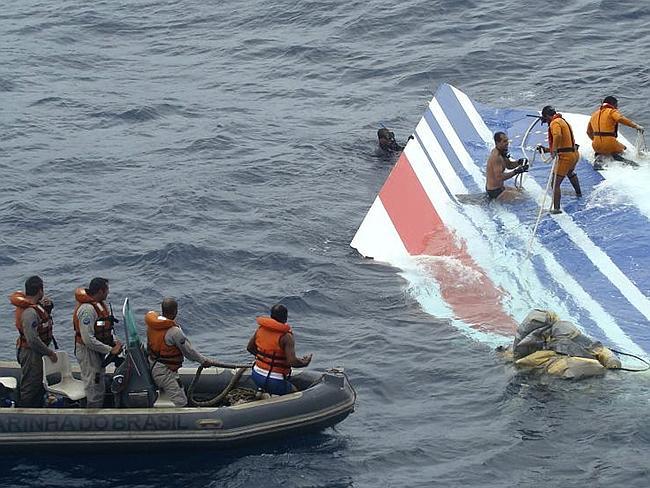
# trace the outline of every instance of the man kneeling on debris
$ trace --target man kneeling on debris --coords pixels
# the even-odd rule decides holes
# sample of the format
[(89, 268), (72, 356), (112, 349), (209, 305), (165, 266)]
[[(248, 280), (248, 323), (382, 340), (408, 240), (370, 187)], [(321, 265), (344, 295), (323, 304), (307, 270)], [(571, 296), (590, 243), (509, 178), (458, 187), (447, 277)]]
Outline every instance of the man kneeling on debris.
[(500, 350), (512, 355), (514, 362), (516, 366), (568, 379), (576, 379), (604, 374), (607, 369), (621, 369), (621, 362), (610, 349), (582, 334), (576, 326), (570, 322), (560, 320), (554, 312), (535, 309), (529, 313), (519, 327), (512, 346)]

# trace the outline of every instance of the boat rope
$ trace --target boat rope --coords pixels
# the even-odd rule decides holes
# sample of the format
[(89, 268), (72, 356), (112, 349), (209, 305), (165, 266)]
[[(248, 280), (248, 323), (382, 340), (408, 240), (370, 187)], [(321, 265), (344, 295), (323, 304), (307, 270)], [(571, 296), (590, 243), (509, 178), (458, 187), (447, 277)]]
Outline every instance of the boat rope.
[(515, 175), (514, 180), (514, 187), (520, 190), (523, 188), (523, 173), (518, 173), (520, 174)]
[(637, 130), (637, 133), (635, 145), (636, 156), (641, 157), (645, 156), (648, 150), (645, 139), (644, 134), (641, 130)]
[(235, 373), (224, 390), (222, 391), (214, 397), (204, 401), (198, 400), (194, 397), (194, 390), (204, 368), (202, 365), (199, 366), (193, 379), (188, 388), (187, 395), (190, 406), (209, 407), (213, 407), (219, 405), (227, 395), (237, 384), (246, 370), (252, 367), (252, 364), (243, 365), (233, 364), (216, 363), (214, 366), (229, 369), (237, 369)]
[[(612, 348), (611, 347), (607, 347), (610, 351), (616, 354), (624, 356), (628, 356), (636, 359), (646, 365), (643, 369), (636, 369), (620, 367), (614, 367), (606, 368), (613, 370), (631, 372), (644, 372), (650, 369), (650, 363), (644, 359), (636, 355), (630, 353), (626, 353)], [(575, 355), (555, 350), (551, 348), (552, 351), (559, 355), (569, 357), (574, 357), (583, 358), (586, 356)], [(586, 358), (588, 359), (594, 359), (593, 358)], [(546, 342), (543, 343), (546, 344)]]
[[(520, 147), (525, 157), (529, 157), (526, 151), (526, 142), (534, 126), (542, 119), (538, 116), (528, 115), (528, 117), (534, 117), (535, 119), (531, 125), (529, 126), (522, 139)], [(529, 166), (532, 167), (535, 156), (537, 151), (533, 150), (533, 156), (528, 159), (530, 159)]]
[(542, 160), (546, 163), (553, 162), (547, 183), (539, 209), (536, 221), (534, 225), (532, 233), (527, 247), (527, 251), (525, 259), (526, 261), (529, 258), (536, 233), (543, 214), (548, 194), (550, 188), (554, 188), (555, 184), (555, 171), (557, 163), (557, 156), (553, 156), (548, 159), (544, 159), (543, 155), (540, 155)]
[(647, 366), (641, 369), (622, 368), (624, 367), (618, 368), (614, 368), (622, 371), (633, 372), (642, 372), (646, 371), (650, 369), (650, 363), (644, 359), (636, 355), (630, 353), (626, 353), (612, 348), (608, 348), (614, 353), (619, 355), (631, 357), (636, 359), (640, 361)]

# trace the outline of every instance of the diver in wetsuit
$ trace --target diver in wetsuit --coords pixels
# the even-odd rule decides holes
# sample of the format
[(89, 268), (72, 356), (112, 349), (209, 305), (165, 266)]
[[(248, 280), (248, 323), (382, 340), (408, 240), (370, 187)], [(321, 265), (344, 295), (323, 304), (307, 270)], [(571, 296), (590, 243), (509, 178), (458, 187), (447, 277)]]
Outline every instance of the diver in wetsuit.
[(494, 135), (495, 146), (490, 153), (487, 161), (486, 176), (486, 193), (489, 200), (507, 200), (516, 196), (519, 192), (514, 188), (505, 186), (504, 181), (524, 172), (528, 171), (528, 162), (526, 158), (521, 158), (515, 161), (511, 159), (508, 153), (509, 141), (507, 135), (503, 132), (496, 132)]
[[(388, 128), (382, 127), (377, 131), (378, 143), (378, 150), (380, 154), (388, 156), (401, 152), (405, 147), (397, 143), (394, 132), (390, 131)], [(407, 140), (407, 142), (413, 138), (412, 134)]]

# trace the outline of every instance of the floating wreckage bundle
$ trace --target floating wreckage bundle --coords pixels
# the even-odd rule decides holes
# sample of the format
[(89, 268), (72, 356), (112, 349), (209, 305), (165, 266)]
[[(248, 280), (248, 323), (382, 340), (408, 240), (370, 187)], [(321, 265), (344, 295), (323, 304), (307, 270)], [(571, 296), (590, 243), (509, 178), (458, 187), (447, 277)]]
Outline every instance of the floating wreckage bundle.
[(514, 363), (518, 368), (525, 369), (566, 379), (577, 379), (603, 375), (607, 369), (621, 369), (621, 363), (612, 350), (582, 334), (578, 328), (571, 322), (560, 320), (554, 312), (535, 309), (529, 313), (518, 328), (512, 347), (508, 347), (505, 351), (508, 356), (512, 356)]

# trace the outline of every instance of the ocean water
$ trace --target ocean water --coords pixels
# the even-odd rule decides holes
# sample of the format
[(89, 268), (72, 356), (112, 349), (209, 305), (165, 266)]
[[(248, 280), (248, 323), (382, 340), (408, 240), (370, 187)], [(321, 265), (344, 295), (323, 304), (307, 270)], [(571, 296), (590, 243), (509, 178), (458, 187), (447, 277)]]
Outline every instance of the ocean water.
[[(361, 258), (348, 245), (393, 163), (375, 155), (376, 128), (385, 123), (405, 141), (439, 83), (449, 82), (484, 104), (508, 107), (540, 107), (549, 103), (562, 110), (589, 114), (607, 93), (618, 96), (623, 113), (650, 127), (650, 69), (647, 65), (650, 7), (646, 2), (580, 0), (572, 2), (491, 1), (317, 2), (192, 2), (184, 1), (82, 2), (42, 0), (3, 3), (0, 18), (0, 297), (20, 288), (28, 275), (41, 274), (55, 303), (55, 332), (61, 346), (71, 352), (73, 291), (96, 275), (109, 277), (115, 309), (128, 296), (140, 317), (168, 294), (180, 299), (180, 320), (199, 351), (225, 361), (244, 360), (255, 317), (279, 300), (288, 306), (300, 354), (314, 352), (313, 369), (344, 365), (359, 394), (357, 411), (337, 427), (320, 433), (227, 452), (207, 451), (131, 456), (58, 455), (2, 456), (1, 486), (240, 487), (255, 483), (284, 487), (457, 486), (648, 486), (650, 375), (622, 373), (582, 382), (540, 381), (518, 375), (485, 344), (467, 337), (451, 323), (428, 314), (418, 301), (422, 289), (408, 286), (400, 270)], [(7, 301), (0, 309), (0, 358), (14, 358), (13, 311)], [(644, 172), (620, 179), (640, 196), (650, 177)]]

